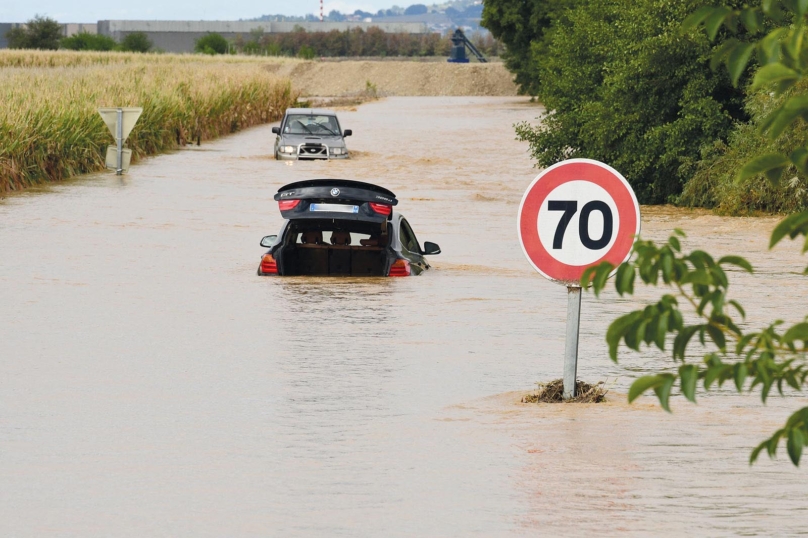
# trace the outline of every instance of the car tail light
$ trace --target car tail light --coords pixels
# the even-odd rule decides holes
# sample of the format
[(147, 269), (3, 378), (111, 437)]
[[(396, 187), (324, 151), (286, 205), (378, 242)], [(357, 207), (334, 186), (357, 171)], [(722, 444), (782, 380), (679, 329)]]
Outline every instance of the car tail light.
[(269, 274), (278, 274), (277, 265), (276, 261), (271, 254), (267, 253), (262, 258), (260, 267), (262, 273)]
[(298, 206), (301, 200), (281, 200), (278, 202), (279, 210), (282, 211), (287, 211), (292, 209)]
[(390, 215), (392, 211), (392, 206), (390, 205), (370, 202), (369, 204), (372, 210), (382, 215)]
[(408, 261), (403, 259), (397, 259), (391, 267), (388, 276), (392, 277), (396, 277), (411, 276), (411, 270), (410, 265)]

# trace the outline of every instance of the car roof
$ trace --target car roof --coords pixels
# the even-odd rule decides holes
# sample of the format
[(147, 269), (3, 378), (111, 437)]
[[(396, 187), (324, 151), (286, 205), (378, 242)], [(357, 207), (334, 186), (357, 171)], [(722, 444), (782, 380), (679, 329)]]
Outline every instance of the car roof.
[(292, 114), (315, 115), (323, 115), (336, 116), (335, 112), (325, 109), (299, 108), (290, 108), (286, 110), (285, 114)]

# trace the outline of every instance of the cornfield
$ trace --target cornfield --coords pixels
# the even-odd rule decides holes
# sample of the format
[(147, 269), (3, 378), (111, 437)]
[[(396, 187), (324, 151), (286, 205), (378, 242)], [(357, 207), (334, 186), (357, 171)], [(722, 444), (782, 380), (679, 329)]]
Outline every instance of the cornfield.
[(140, 157), (165, 151), (198, 137), (205, 140), (255, 125), (277, 120), (298, 98), (289, 81), (272, 75), (261, 61), (190, 56), (107, 53), (0, 51), (0, 192), (21, 189), (47, 181), (54, 181), (104, 168), (105, 147), (115, 143), (97, 111), (99, 107), (142, 106), (143, 112), (125, 145), (133, 151), (133, 161)]

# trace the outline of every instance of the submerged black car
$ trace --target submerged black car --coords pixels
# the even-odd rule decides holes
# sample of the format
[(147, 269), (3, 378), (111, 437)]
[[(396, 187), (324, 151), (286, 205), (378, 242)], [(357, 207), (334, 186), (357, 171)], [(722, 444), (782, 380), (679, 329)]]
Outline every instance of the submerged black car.
[(312, 179), (282, 186), (274, 197), (285, 221), (278, 235), (265, 236), (261, 241), (261, 246), (270, 248), (262, 258), (258, 270), (258, 275), (365, 276), (403, 276), (418, 275), (430, 267), (424, 256), (440, 253), (439, 245), (426, 241), (422, 250), (407, 220), (393, 208), (399, 203), (392, 191), (369, 183), (337, 179)]

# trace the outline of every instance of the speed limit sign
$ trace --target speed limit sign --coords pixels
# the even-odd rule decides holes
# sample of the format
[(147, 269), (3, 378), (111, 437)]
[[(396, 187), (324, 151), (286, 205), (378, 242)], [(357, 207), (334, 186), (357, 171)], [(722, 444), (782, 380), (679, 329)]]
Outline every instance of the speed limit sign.
[(577, 366), (581, 297), (580, 279), (587, 268), (607, 260), (616, 267), (629, 258), (633, 244), (640, 231), (640, 216), (639, 205), (631, 187), (621, 174), (606, 164), (590, 159), (569, 159), (547, 168), (534, 179), (523, 196), (519, 209), (518, 232), (520, 243), (527, 259), (538, 272), (549, 279), (567, 286), (568, 292), (567, 320), (563, 384), (563, 399), (575, 398), (577, 380)]
[(591, 159), (571, 159), (556, 164), (546, 169), (535, 178), (523, 196), (519, 209), (518, 230), (521, 245), (528, 260), (537, 271), (548, 279), (570, 286), (577, 286), (585, 269), (604, 261), (610, 262), (616, 267), (628, 259), (635, 237), (640, 233), (640, 218), (639, 205), (631, 187), (621, 174), (606, 164)]

